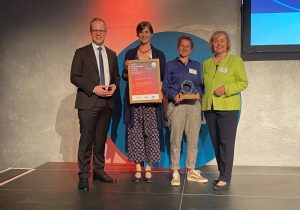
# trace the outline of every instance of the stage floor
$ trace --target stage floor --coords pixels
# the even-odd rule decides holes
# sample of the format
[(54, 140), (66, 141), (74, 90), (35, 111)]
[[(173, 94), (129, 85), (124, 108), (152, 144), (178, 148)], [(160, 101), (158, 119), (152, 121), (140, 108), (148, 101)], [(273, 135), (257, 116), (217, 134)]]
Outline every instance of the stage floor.
[[(230, 189), (223, 192), (217, 192), (212, 190), (212, 182), (217, 176), (217, 171), (215, 166), (205, 166), (201, 168), (202, 175), (209, 179), (209, 184), (203, 184), (186, 181), (185, 177), (187, 173), (181, 172), (181, 187), (175, 187), (170, 186), (171, 173), (167, 170), (158, 170), (153, 172), (153, 183), (131, 183), (132, 171), (125, 168), (119, 168), (109, 167), (107, 172), (118, 180), (118, 184), (109, 184), (98, 182), (93, 183), (90, 179), (90, 192), (77, 192), (77, 186), (78, 180), (76, 163), (53, 163), (46, 163), (32, 170), (11, 169), (0, 173), (0, 179), (2, 176), (0, 191), (0, 210), (88, 210), (94, 209), (105, 210), (194, 210), (215, 210), (219, 209), (226, 210), (300, 210), (300, 167), (256, 167), (234, 166), (233, 177)], [(16, 177), (9, 181), (7, 177)], [(25, 172), (25, 176), (21, 174)]]

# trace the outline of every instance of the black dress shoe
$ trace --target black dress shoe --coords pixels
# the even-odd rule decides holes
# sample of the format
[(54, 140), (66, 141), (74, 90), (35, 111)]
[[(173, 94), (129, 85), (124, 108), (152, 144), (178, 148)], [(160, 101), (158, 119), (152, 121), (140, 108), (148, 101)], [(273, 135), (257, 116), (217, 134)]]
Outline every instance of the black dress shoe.
[(107, 183), (117, 183), (117, 180), (112, 177), (111, 177), (107, 174), (105, 172), (102, 174), (95, 174), (94, 172), (93, 177), (93, 181), (101, 181)]
[(212, 185), (215, 186), (219, 181), (220, 180), (213, 180)]
[(222, 186), (216, 185), (218, 184), (214, 185), (213, 190), (219, 191), (223, 191), (228, 189), (230, 185), (230, 183), (226, 183), (226, 184)]
[(88, 178), (80, 178), (78, 186), (78, 191), (83, 191), (88, 192), (89, 191), (89, 187)]
[[(134, 176), (132, 178), (132, 182), (139, 183), (142, 181), (142, 172), (140, 171), (135, 171)], [(140, 174), (140, 177), (135, 176), (138, 174)]]
[(153, 182), (152, 177), (152, 175), (151, 170), (147, 170), (146, 172), (145, 170), (145, 174), (147, 173), (150, 174), (150, 177), (145, 177), (147, 176), (144, 177), (144, 181), (147, 183), (152, 183)]

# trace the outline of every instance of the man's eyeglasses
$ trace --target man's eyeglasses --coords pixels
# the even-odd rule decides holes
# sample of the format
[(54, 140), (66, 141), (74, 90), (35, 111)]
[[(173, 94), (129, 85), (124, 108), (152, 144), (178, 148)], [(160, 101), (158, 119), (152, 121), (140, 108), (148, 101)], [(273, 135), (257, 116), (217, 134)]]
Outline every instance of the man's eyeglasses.
[(93, 33), (98, 33), (102, 34), (106, 33), (106, 30), (92, 30)]

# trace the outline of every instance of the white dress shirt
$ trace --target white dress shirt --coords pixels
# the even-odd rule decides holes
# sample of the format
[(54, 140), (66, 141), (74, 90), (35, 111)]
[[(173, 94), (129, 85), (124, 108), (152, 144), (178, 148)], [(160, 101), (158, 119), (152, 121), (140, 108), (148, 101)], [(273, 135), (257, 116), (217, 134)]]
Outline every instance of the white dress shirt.
[(101, 47), (102, 47), (102, 54), (104, 70), (105, 82), (105, 86), (108, 86), (110, 82), (109, 66), (108, 62), (108, 58), (105, 46), (104, 45), (100, 46), (96, 45), (93, 41), (92, 44), (96, 58), (97, 62), (97, 64), (99, 72), (99, 78), (100, 76), (100, 71), (99, 56), (99, 52), (98, 48)]

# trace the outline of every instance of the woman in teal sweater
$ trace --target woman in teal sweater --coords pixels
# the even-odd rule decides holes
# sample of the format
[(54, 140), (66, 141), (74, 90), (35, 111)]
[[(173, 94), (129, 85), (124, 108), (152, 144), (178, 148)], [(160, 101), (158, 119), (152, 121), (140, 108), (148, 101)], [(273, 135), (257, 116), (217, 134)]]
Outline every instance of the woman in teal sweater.
[(224, 31), (217, 31), (211, 36), (209, 44), (214, 55), (215, 56), (206, 60), (203, 65), (203, 74), (204, 94), (202, 98), (202, 108), (209, 130), (217, 161), (219, 173), (220, 173), (218, 179), (213, 182), (213, 190), (224, 190), (228, 188), (230, 184), (232, 171), (234, 152), (235, 139), (238, 121), (238, 115), (241, 105), (240, 98), (240, 94), (248, 85), (248, 80), (242, 59), (229, 53), (230, 47), (230, 40), (228, 34)]

